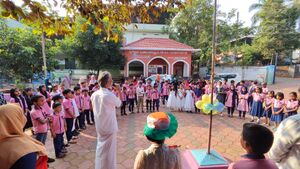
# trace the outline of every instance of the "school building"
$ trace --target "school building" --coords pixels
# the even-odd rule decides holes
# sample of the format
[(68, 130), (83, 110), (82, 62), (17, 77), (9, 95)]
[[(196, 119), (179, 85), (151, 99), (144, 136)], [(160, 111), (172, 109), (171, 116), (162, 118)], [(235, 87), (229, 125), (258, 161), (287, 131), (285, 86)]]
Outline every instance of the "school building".
[(184, 44), (171, 39), (165, 38), (145, 37), (140, 39), (133, 42), (127, 44), (122, 48), (123, 54), (125, 58), (124, 71), (124, 76), (129, 77), (143, 75), (146, 77), (156, 74), (168, 74), (175, 75), (178, 77), (190, 77), (192, 72), (192, 52), (198, 51), (190, 46)]

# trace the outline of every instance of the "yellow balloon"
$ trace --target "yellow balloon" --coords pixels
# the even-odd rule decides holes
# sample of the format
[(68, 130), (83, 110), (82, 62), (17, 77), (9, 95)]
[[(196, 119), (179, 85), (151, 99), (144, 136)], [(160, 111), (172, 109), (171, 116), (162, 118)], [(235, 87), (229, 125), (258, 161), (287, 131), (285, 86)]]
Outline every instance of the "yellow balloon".
[(219, 102), (216, 98), (213, 102), (213, 104), (215, 104)]
[(202, 102), (200, 100), (196, 102), (196, 107), (199, 109), (203, 109), (201, 108), (202, 106)]
[(210, 101), (210, 95), (204, 94), (206, 95), (203, 95), (201, 100), (205, 103), (209, 103)]

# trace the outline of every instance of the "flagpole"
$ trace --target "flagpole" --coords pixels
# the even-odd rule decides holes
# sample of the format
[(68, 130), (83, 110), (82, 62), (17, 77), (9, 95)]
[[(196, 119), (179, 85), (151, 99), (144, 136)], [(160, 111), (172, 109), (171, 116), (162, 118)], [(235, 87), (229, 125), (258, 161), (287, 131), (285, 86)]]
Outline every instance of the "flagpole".
[[(214, 6), (213, 23), (213, 27), (212, 44), (212, 49), (211, 66), (211, 104), (213, 104), (213, 99), (214, 87), (214, 83), (215, 65), (216, 47), (215, 40), (216, 42), (216, 24), (217, 6), (217, 0), (214, 0)], [(212, 109), (210, 112), (209, 130), (208, 148), (208, 149), (207, 153), (210, 154), (211, 152), (211, 146), (212, 128), (212, 119), (213, 121)]]

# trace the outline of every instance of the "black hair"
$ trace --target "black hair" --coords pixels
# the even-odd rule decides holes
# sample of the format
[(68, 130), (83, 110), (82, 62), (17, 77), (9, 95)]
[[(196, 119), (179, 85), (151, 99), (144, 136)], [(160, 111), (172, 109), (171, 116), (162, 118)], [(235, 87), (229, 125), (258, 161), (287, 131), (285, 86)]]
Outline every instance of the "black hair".
[(284, 99), (284, 94), (281, 92), (277, 92), (276, 94), (276, 98), (278, 95), (280, 98)]
[(245, 83), (245, 81), (243, 80), (241, 80), (240, 83)]
[(152, 142), (156, 143), (160, 145), (164, 143), (165, 140), (156, 140), (151, 138), (147, 136), (146, 137), (147, 139)]
[(98, 82), (95, 82), (94, 85), (95, 86), (99, 84)]
[(35, 95), (31, 97), (31, 101), (34, 103), (36, 103), (39, 99), (43, 97), (42, 95)]
[(44, 85), (40, 85), (38, 88), (38, 90), (45, 98), (49, 98), (48, 97), (47, 91), (43, 91), (42, 88), (47, 86)]
[(72, 92), (70, 89), (66, 89), (63, 91), (63, 95), (65, 95)]
[(53, 102), (52, 108), (54, 109), (62, 105), (60, 104), (62, 103), (56, 102), (54, 104)]
[(236, 82), (233, 80), (230, 81), (231, 84)]
[(15, 93), (18, 88), (14, 88), (10, 89), (10, 97), (15, 98), (16, 100), (17, 97)]
[(262, 155), (268, 152), (270, 149), (273, 143), (274, 137), (272, 131), (271, 131), (267, 128), (261, 125), (256, 124), (252, 123), (245, 123), (243, 126), (242, 137), (245, 142), (251, 147), (252, 153), (256, 154), (257, 155)]
[(82, 84), (86, 83), (86, 81), (83, 81), (79, 84), (83, 85)]
[(273, 91), (269, 91), (268, 93), (272, 94), (273, 98), (275, 96), (275, 92)]
[(88, 89), (83, 89), (82, 92), (88, 92)]
[(28, 87), (24, 89), (23, 94), (24, 96), (27, 95), (28, 92), (34, 89), (30, 88), (32, 87)]
[(262, 93), (262, 88), (260, 87), (255, 88), (259, 90), (259, 93)]
[[(243, 86), (242, 85), (241, 93), (243, 94), (247, 94), (248, 92), (248, 91), (247, 87)], [(243, 91), (243, 89), (244, 88), (247, 90)]]
[(57, 102), (59, 100), (64, 98), (60, 95), (56, 95), (52, 97), (53, 102)]
[(75, 86), (74, 89), (74, 91), (76, 91), (80, 90), (80, 87), (79, 86)]
[(290, 92), (290, 95), (292, 95), (297, 98), (297, 93), (295, 92)]
[(256, 85), (259, 83), (256, 81), (252, 82)]

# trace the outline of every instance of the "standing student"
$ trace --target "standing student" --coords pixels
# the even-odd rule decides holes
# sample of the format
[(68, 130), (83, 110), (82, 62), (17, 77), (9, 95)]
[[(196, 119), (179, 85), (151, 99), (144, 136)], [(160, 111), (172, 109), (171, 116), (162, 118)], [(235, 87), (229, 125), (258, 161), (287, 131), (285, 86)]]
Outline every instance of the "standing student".
[(239, 117), (241, 120), (242, 116), (244, 120), (245, 118), (246, 112), (250, 111), (249, 110), (248, 105), (248, 92), (246, 87), (244, 85), (241, 89), (239, 96), (238, 94), (239, 101), (237, 109), (239, 112)]
[(193, 97), (194, 99), (194, 92), (190, 89), (192, 89), (191, 87), (187, 87), (187, 90), (184, 92), (186, 93), (185, 100), (184, 110), (187, 112), (192, 113), (192, 109), (194, 108), (194, 102)]
[(283, 114), (285, 103), (283, 99), (284, 99), (284, 94), (282, 92), (278, 92), (276, 95), (276, 100), (275, 100), (273, 105), (272, 108), (272, 112), (271, 121), (274, 121), (277, 129), (277, 127), (278, 127), (281, 122), (282, 120), (283, 122), (284, 116), (284, 112)]
[(21, 107), (25, 114), (26, 114), (27, 111), (28, 113), (28, 107), (25, 99), (21, 94), (21, 93), (18, 88), (12, 88), (10, 91), (10, 95), (11, 97), (9, 102), (11, 103), (15, 103), (19, 104), (20, 108)]
[(64, 100), (63, 96), (59, 95), (54, 95), (56, 96), (52, 97), (52, 102), (53, 102), (51, 107), (52, 107), (54, 103), (61, 103), (62, 108), (61, 115), (64, 117), (65, 116), (63, 104), (63, 100)]
[(136, 89), (137, 105), (137, 110), (138, 108), (137, 113), (139, 113), (141, 109), (142, 113), (144, 113), (144, 109), (143, 106), (144, 108), (143, 102), (144, 104), (144, 97), (145, 91), (143, 85), (143, 83), (141, 82), (139, 82), (137, 87)]
[(135, 96), (135, 92), (133, 84), (130, 84), (129, 89), (128, 88), (127, 93), (129, 105), (128, 108), (129, 106), (129, 112), (134, 113), (134, 106)]
[(62, 107), (61, 103), (57, 102), (55, 102), (52, 106), (53, 112), (53, 116), (52, 114), (51, 118), (52, 123), (50, 123), (51, 134), (53, 138), (53, 141), (56, 158), (61, 158), (65, 157), (66, 153), (65, 155), (66, 150), (64, 148), (64, 139), (63, 137), (65, 129), (65, 125), (63, 116), (61, 112), (62, 112)]
[(72, 91), (69, 89), (65, 89), (63, 93), (63, 94), (65, 98), (63, 102), (63, 104), (65, 115), (66, 127), (67, 127), (66, 131), (67, 139), (68, 143), (73, 144), (77, 143), (74, 141), (72, 141), (73, 134), (72, 130), (74, 122), (75, 117), (76, 119), (74, 108), (72, 102)]
[(126, 115), (127, 116), (126, 110), (127, 98), (127, 92), (125, 91), (127, 91), (126, 87), (122, 87), (121, 96), (122, 97), (120, 97), (122, 102), (121, 111), (121, 116)]
[(163, 96), (162, 100), (164, 106), (166, 104), (164, 103), (168, 100), (169, 92), (169, 85), (167, 80), (163, 83), (162, 90), (162, 98)]
[(154, 112), (156, 107), (156, 111), (159, 111), (159, 105), (160, 107), (159, 103), (160, 97), (158, 89), (158, 86), (156, 85), (154, 85), (154, 88), (152, 92), (153, 105), (152, 103), (153, 107), (153, 110)]
[(25, 112), (25, 115), (27, 119), (26, 126), (25, 124), (24, 130), (32, 127), (32, 123), (30, 115), (30, 111), (32, 110), (33, 102), (32, 104), (31, 98), (33, 95), (33, 89), (29, 87), (30, 88), (25, 88), (25, 90), (23, 92), (23, 96), (26, 102), (28, 110), (29, 111)]
[(175, 96), (175, 91), (173, 86), (170, 86), (170, 88), (169, 92), (170, 90), (167, 102), (167, 107), (171, 109), (172, 110), (176, 107), (177, 101), (176, 94)]
[(236, 89), (234, 85), (231, 85), (230, 88), (231, 89), (227, 92), (225, 105), (227, 108), (228, 117), (233, 117), (233, 114), (237, 104), (238, 96)]
[(151, 85), (148, 85), (146, 91), (146, 106), (147, 112), (152, 112), (152, 104), (153, 100), (152, 95), (153, 90)]
[(249, 88), (249, 93), (248, 102), (250, 113), (251, 111), (251, 110), (253, 103), (253, 98), (252, 94), (255, 93), (257, 86), (257, 81), (251, 81), (251, 84)]
[[(195, 95), (194, 101), (195, 105), (194, 103), (195, 107), (195, 111), (196, 113), (199, 112), (200, 114), (200, 108), (199, 110), (196, 106), (196, 102), (200, 100), (201, 100), (202, 93), (202, 89), (201, 89), (199, 84), (197, 84), (195, 89), (194, 90), (194, 97)], [(177, 103), (178, 105), (179, 101), (177, 101)]]
[(299, 107), (299, 100), (297, 98), (297, 93), (295, 92), (291, 92), (289, 95), (290, 98), (289, 99), (286, 104), (285, 111), (287, 117), (291, 116), (296, 115)]
[(239, 84), (238, 84), (236, 89), (239, 95), (241, 93), (242, 89), (245, 85), (245, 81), (243, 79), (242, 82), (241, 80)]
[(275, 99), (274, 96), (275, 98), (274, 94), (275, 95), (274, 91), (270, 91), (269, 90), (268, 95), (264, 101), (264, 114), (263, 114), (265, 118), (266, 122), (264, 123), (270, 126), (270, 119), (272, 115), (272, 106), (274, 103)]
[(40, 95), (42, 95), (45, 99), (44, 98), (45, 102), (43, 106), (42, 106), (45, 112), (49, 115), (53, 114), (52, 113), (52, 111), (50, 107), (52, 99), (51, 95), (46, 91), (46, 86), (44, 85), (40, 85), (42, 86), (39, 86), (38, 90)]
[[(34, 106), (33, 107), (30, 113), (33, 125), (33, 130), (35, 135), (35, 139), (39, 141), (45, 145), (47, 137), (48, 127), (48, 126), (51, 121), (49, 114), (43, 109), (43, 106), (45, 102), (45, 98), (43, 96), (39, 95), (36, 95), (32, 97), (31, 100)], [(54, 162), (55, 160), (51, 158), (48, 158), (48, 163)]]
[(177, 108), (179, 111), (183, 111), (184, 106), (185, 102), (184, 91), (182, 83), (180, 86), (179, 84), (179, 88), (177, 94), (177, 99), (178, 103), (177, 104)]
[(90, 97), (88, 93), (88, 90), (84, 89), (83, 91), (82, 89), (82, 100), (83, 106), (82, 104), (83, 114), (82, 112), (83, 116), (81, 117), (82, 123), (81, 121), (82, 125), (82, 126), (85, 131), (86, 128), (86, 124), (85, 122), (86, 120), (89, 125), (91, 124), (89, 117), (90, 115), (91, 106), (91, 102)]
[[(83, 104), (83, 99), (81, 93), (81, 88), (77, 86), (75, 87), (74, 88), (74, 95), (75, 93), (74, 97), (76, 104), (77, 107), (79, 111), (79, 116), (76, 118), (75, 123), (75, 128), (78, 130), (83, 130), (85, 129), (84, 122), (84, 117), (85, 119), (84, 115)], [(82, 90), (89, 90), (85, 88), (85, 89)]]
[(256, 87), (255, 91), (256, 92), (252, 94), (253, 100), (252, 107), (250, 111), (251, 116), (252, 114), (252, 118), (251, 122), (254, 122), (255, 117), (259, 118), (257, 119), (257, 123), (260, 123), (260, 118), (262, 117), (264, 109), (263, 108), (264, 97), (265, 97), (263, 93), (262, 92), (262, 88), (260, 87)]
[(61, 95), (61, 91), (60, 93), (58, 84), (54, 84), (52, 87), (51, 91), (50, 96), (53, 97), (57, 95)]
[(267, 83), (265, 81), (262, 86), (262, 93), (266, 95), (268, 95), (268, 94), (269, 88), (268, 90)]

